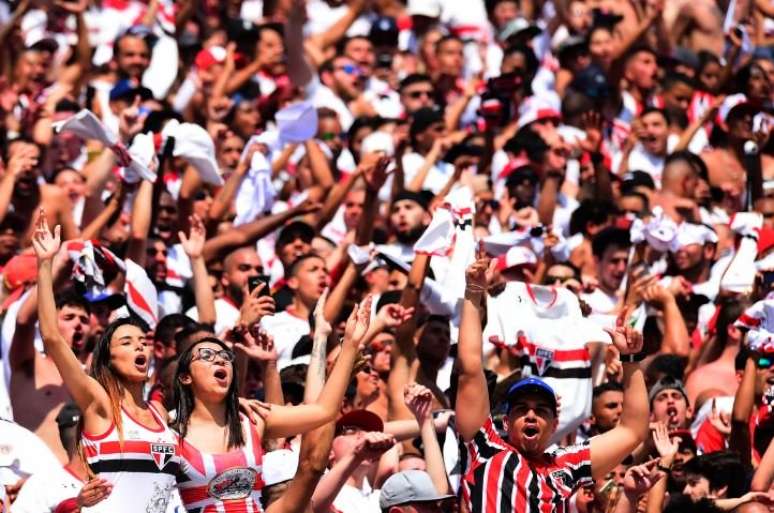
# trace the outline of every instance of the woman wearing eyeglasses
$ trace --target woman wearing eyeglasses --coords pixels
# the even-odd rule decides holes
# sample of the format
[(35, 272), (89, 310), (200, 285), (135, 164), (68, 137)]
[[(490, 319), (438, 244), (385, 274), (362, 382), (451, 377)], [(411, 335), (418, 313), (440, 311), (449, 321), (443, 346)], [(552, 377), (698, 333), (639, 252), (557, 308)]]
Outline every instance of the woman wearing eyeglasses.
[[(371, 302), (370, 296), (359, 309), (356, 305), (347, 323), (340, 354), (316, 403), (293, 406), (272, 405), (262, 420), (254, 425), (238, 413), (237, 406), (237, 384), (234, 378), (238, 374), (233, 353), (223, 341), (213, 337), (201, 339), (180, 355), (175, 382), (175, 395), (177, 407), (177, 419), (174, 426), (179, 434), (179, 452), (182, 459), (178, 485), (182, 501), (189, 513), (261, 511), (260, 494), (262, 486), (262, 439), (288, 437), (307, 432), (335, 419), (344, 396), (360, 343), (369, 325)], [(269, 351), (273, 343), (269, 337), (256, 334), (259, 342)], [(324, 365), (309, 371), (325, 373)]]
[(144, 400), (144, 393), (152, 352), (152, 346), (139, 322), (130, 318), (120, 319), (108, 325), (94, 350), (91, 368), (88, 375), (59, 330), (53, 289), (52, 260), (60, 248), (60, 226), (51, 235), (44, 212), (40, 209), (32, 242), (38, 261), (38, 310), (40, 330), (46, 354), (56, 365), (67, 389), (82, 412), (82, 443), (84, 455), (92, 471), (113, 485), (112, 493), (99, 505), (104, 511), (134, 513), (138, 511), (164, 513), (170, 504), (178, 501), (175, 490), (179, 459), (176, 450), (176, 434), (166, 426), (166, 412), (158, 410)]

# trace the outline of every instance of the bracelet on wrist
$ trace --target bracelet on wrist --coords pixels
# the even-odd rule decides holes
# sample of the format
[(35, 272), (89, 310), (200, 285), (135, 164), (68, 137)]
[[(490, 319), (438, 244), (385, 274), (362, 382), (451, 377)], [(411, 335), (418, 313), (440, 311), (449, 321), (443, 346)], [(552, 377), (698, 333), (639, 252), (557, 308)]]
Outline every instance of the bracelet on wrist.
[(632, 354), (624, 354), (620, 355), (621, 363), (638, 363), (642, 361), (646, 356), (643, 352)]
[(668, 475), (671, 474), (671, 466), (667, 466), (663, 465), (659, 462), (656, 466), (656, 469), (663, 472)]

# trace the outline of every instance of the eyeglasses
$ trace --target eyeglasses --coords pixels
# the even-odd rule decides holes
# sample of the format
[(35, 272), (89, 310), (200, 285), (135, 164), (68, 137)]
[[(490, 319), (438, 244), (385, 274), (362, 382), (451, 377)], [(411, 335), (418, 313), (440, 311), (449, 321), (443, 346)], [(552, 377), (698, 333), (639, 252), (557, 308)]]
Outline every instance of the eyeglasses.
[(431, 98), (433, 95), (433, 91), (421, 90), (416, 90), (414, 91), (406, 92), (406, 94), (409, 98), (414, 99), (418, 99), (422, 97), (424, 97)]
[(366, 364), (360, 368), (359, 372), (362, 372), (368, 374), (372, 374), (374, 371), (373, 367), (369, 364)]
[(338, 71), (342, 71), (346, 74), (351, 75), (359, 75), (360, 73), (360, 69), (358, 66), (351, 64), (344, 64), (346, 65), (338, 66), (334, 69)]
[(774, 364), (774, 356), (759, 356), (755, 361), (756, 367), (760, 369), (766, 369), (771, 368)]
[(224, 361), (229, 363), (233, 362), (235, 357), (234, 353), (225, 349), (217, 350), (209, 348), (199, 348), (197, 351), (197, 355), (196, 359), (209, 363), (214, 362), (216, 357)]

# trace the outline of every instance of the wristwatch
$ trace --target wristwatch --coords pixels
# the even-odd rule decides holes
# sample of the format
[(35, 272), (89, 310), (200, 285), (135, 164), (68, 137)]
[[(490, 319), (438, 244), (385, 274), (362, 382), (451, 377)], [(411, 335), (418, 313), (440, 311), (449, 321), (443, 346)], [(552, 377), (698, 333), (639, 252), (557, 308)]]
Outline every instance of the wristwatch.
[(671, 467), (669, 467), (663, 466), (660, 462), (656, 465), (656, 469), (663, 472), (667, 474), (670, 474), (671, 472)]

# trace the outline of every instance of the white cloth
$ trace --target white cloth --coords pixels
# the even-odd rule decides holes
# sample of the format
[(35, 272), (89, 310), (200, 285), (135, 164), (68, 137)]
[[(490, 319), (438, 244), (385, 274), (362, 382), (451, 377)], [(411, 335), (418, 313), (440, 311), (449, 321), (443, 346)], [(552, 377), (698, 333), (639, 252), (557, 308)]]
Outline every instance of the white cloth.
[(30, 431), (11, 421), (0, 419), (0, 485), (8, 485), (15, 484), (19, 479), (39, 473), (46, 474), (52, 468), (60, 467), (60, 463), (56, 457), (40, 438)]
[(235, 200), (236, 206), (236, 215), (233, 226), (238, 226), (255, 220), (258, 216), (270, 212), (277, 194), (271, 179), (272, 170), (271, 163), (261, 151), (255, 151), (252, 157), (249, 171), (240, 184)]
[[(216, 321), (215, 324), (215, 334), (220, 335), (235, 326), (239, 318), (239, 309), (230, 302), (224, 299), (220, 298), (215, 300)], [(187, 316), (194, 320), (199, 321), (197, 307), (193, 306), (186, 313)]]
[(192, 123), (180, 123), (176, 120), (168, 121), (162, 131), (163, 145), (168, 137), (174, 137), (175, 141), (173, 156), (184, 158), (195, 168), (204, 182), (213, 185), (220, 186), (224, 184), (215, 156), (215, 150), (214, 143), (208, 132), (202, 126)]
[(334, 500), (333, 505), (335, 509), (342, 513), (378, 513), (382, 510), (379, 507), (380, 490), (373, 490), (367, 480), (364, 479), (363, 488), (359, 489), (349, 484), (344, 484), (339, 493)]
[(147, 180), (155, 180), (156, 174), (147, 167), (148, 160), (144, 159), (144, 153), (141, 149), (146, 145), (138, 146), (134, 155), (121, 146), (118, 136), (101, 122), (90, 110), (83, 109), (70, 118), (54, 123), (53, 127), (56, 134), (65, 131), (73, 133), (85, 140), (98, 140), (113, 150), (116, 154), (120, 165), (132, 168), (131, 172)]
[(261, 326), (273, 337), (278, 356), (278, 367), (283, 368), (292, 358), (292, 352), (294, 347), (301, 337), (310, 334), (311, 328), (308, 320), (301, 319), (293, 315), (286, 311), (282, 311), (272, 316), (266, 316), (261, 319)]
[(329, 88), (321, 83), (316, 78), (307, 86), (308, 98), (316, 108), (326, 107), (335, 111), (338, 115), (341, 126), (344, 132), (348, 131), (354, 120), (354, 118), (347, 105), (344, 101)]
[(593, 314), (606, 315), (612, 314), (620, 300), (616, 294), (609, 294), (598, 287), (589, 293), (584, 292), (580, 294), (580, 298), (590, 306)]
[(126, 278), (124, 288), (127, 304), (131, 310), (144, 320), (149, 325), (151, 329), (155, 329), (158, 319), (158, 294), (156, 288), (148, 276), (144, 268), (127, 258), (124, 262), (126, 266)]
[[(454, 173), (454, 165), (441, 161), (437, 161), (429, 170), (420, 188), (429, 190), (436, 194), (442, 190)], [(408, 184), (412, 181), (425, 161), (425, 157), (415, 152), (405, 154), (402, 161), (405, 175), (405, 183)]]
[[(65, 500), (77, 497), (84, 483), (62, 467), (49, 468), (47, 472), (40, 472), (33, 475), (27, 480), (21, 489), (11, 509), (11, 513), (47, 513), (54, 512), (56, 507)], [(95, 512), (100, 511), (99, 505), (91, 509)]]

